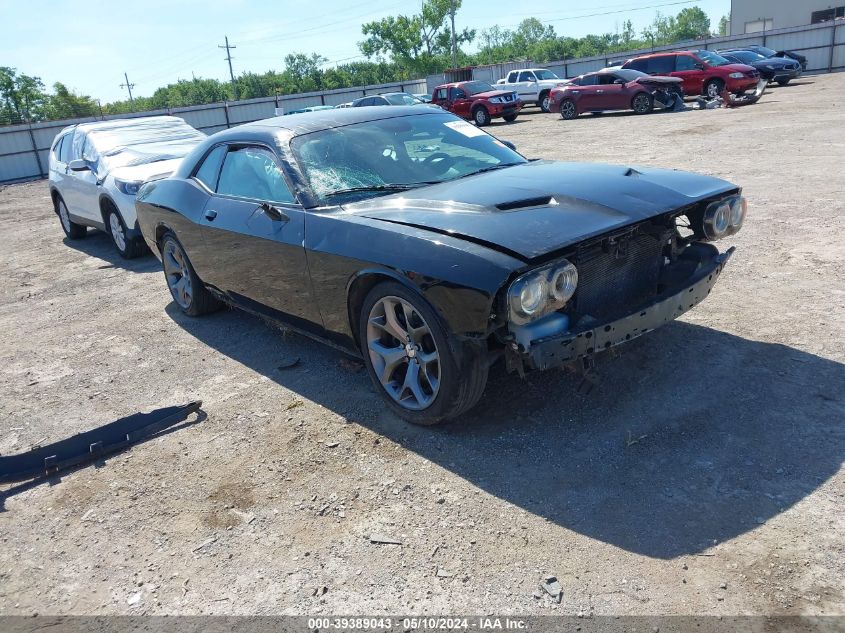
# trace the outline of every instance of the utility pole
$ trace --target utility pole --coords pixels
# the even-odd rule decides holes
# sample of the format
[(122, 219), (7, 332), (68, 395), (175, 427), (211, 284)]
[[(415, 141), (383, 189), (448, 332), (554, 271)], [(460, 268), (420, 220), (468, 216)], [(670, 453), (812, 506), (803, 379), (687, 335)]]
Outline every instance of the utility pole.
[(128, 92), (131, 107), (135, 108), (134, 107), (134, 102), (132, 92), (132, 88), (136, 85), (129, 82), (127, 73), (125, 71), (124, 75), (125, 79), (125, 83), (120, 84), (120, 88), (126, 88)]
[(457, 49), (455, 27), (455, 0), (451, 0), (450, 10), (451, 26), (452, 59), (452, 63), (453, 69), (457, 69)]
[(234, 98), (237, 98), (236, 84), (233, 72), (232, 63), (232, 59), (230, 49), (234, 49), (237, 47), (229, 44), (227, 35), (225, 37), (225, 45), (223, 46), (218, 45), (218, 48), (226, 49), (227, 55), (226, 59), (228, 63), (230, 73), (230, 77), (233, 89), (233, 94)]

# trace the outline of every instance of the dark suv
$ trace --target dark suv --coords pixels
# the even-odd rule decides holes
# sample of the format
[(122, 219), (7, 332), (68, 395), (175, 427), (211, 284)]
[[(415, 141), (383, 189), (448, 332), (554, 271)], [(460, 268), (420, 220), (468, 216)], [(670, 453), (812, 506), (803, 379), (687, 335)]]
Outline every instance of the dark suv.
[(732, 63), (723, 57), (707, 50), (698, 50), (666, 53), (659, 53), (631, 59), (624, 64), (622, 68), (638, 70), (647, 74), (677, 77), (683, 79), (683, 90), (686, 95), (705, 95), (711, 98), (721, 95), (726, 87), (729, 93), (740, 94), (755, 87), (761, 77), (759, 71), (749, 65)]

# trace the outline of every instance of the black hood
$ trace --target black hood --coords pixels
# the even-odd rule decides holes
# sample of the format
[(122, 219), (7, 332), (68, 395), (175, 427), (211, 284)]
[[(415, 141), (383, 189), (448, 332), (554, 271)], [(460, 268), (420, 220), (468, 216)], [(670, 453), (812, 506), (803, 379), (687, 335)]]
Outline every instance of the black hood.
[(768, 65), (774, 68), (792, 68), (798, 64), (797, 60), (791, 58), (771, 57), (754, 62), (753, 65), (756, 68), (765, 70)]
[(346, 211), (372, 219), (414, 226), (466, 239), (529, 261), (588, 238), (671, 211), (682, 208), (712, 196), (736, 190), (736, 186), (720, 179), (681, 171), (597, 164), (538, 161), (412, 190), (408, 192), (370, 199), (345, 206)]

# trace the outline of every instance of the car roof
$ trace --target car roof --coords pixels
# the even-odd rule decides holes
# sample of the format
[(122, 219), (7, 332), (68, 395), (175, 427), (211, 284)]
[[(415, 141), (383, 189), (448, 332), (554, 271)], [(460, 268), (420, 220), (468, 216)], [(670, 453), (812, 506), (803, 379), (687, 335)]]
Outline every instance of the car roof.
[(128, 128), (136, 128), (158, 122), (165, 123), (165, 122), (188, 125), (186, 121), (179, 117), (164, 115), (159, 116), (139, 117), (114, 119), (103, 121), (97, 121), (77, 124), (75, 128), (87, 131), (118, 130)]
[(277, 129), (288, 130), (293, 136), (323, 129), (327, 129), (371, 121), (407, 116), (437, 113), (436, 109), (426, 105), (414, 105), (412, 106), (368, 106), (352, 108), (338, 108), (293, 114), (266, 119), (237, 126), (217, 134), (228, 136), (227, 131), (234, 136), (242, 132), (264, 134)]

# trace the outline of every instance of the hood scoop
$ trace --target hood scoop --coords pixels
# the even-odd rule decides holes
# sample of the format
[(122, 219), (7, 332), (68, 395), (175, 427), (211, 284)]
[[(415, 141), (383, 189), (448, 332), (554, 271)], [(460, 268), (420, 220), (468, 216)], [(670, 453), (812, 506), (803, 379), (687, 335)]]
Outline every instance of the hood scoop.
[(495, 205), (497, 209), (504, 211), (508, 211), (526, 208), (531, 208), (549, 206), (556, 206), (558, 203), (553, 196), (549, 195), (534, 197), (510, 201)]

